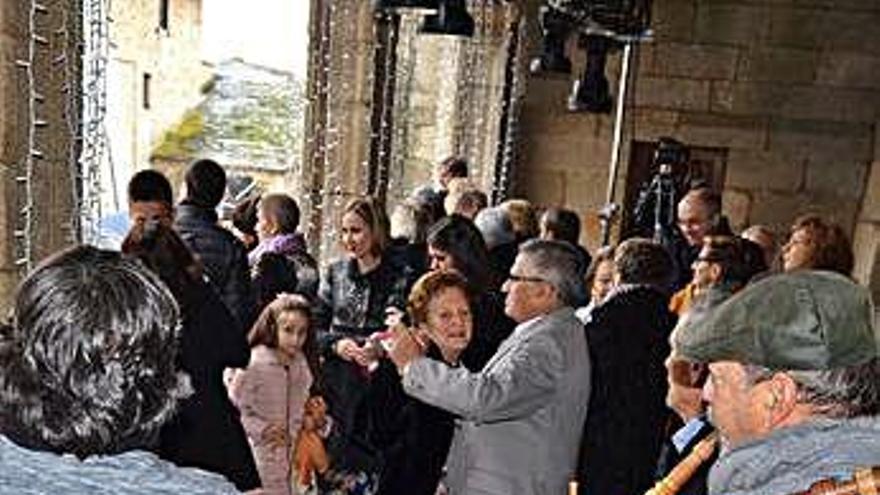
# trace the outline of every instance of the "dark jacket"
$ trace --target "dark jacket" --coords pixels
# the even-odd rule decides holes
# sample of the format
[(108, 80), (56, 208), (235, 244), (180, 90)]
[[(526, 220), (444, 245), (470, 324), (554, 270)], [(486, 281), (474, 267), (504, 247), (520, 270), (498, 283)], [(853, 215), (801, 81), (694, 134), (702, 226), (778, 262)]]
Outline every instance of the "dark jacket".
[[(313, 300), (317, 295), (319, 283), (319, 276), (318, 265), (315, 259), (307, 252), (305, 242), (300, 233), (279, 235), (261, 242), (248, 257), (251, 265), (256, 264), (263, 255), (270, 253), (280, 254), (286, 257), (295, 273), (297, 283), (295, 292), (304, 295)], [(254, 284), (258, 283), (259, 273), (254, 276)]]
[(199, 281), (190, 288), (181, 304), (183, 316), (180, 353), (178, 357), (181, 369), (190, 376), (194, 394), (183, 402), (176, 416), (161, 429), (159, 453), (161, 457), (182, 466), (192, 466), (223, 474), (242, 491), (260, 487), (260, 480), (238, 412), (229, 399), (221, 377), (226, 367), (246, 367), (249, 360), (250, 351), (245, 336), (223, 303), (206, 283)]
[[(671, 437), (676, 431), (671, 432), (664, 441), (658, 461), (655, 477), (655, 481), (659, 481), (667, 475), (686, 457), (690, 454), (696, 445), (714, 431), (712, 425), (705, 421), (697, 432), (685, 445), (680, 452), (673, 443)], [(711, 457), (707, 459), (678, 491), (676, 495), (706, 495), (708, 474), (712, 465), (718, 457), (718, 447)], [(679, 428), (683, 426), (680, 420), (675, 422), (675, 427)]]
[(416, 279), (427, 271), (429, 267), (429, 262), (426, 243), (411, 243), (405, 239), (393, 239), (389, 248), (388, 252), (392, 258), (397, 259), (396, 263), (406, 265), (412, 273), (412, 277)]
[(500, 345), (513, 331), (517, 323), (507, 316), (504, 311), (505, 299), (503, 294), (493, 290), (489, 290), (475, 297), (472, 305), (473, 323), (473, 335), (470, 343), (461, 356), (462, 361), (465, 366), (475, 372), (479, 372), (495, 353)]
[(410, 269), (403, 264), (399, 264), (391, 257), (384, 255), (379, 265), (367, 274), (360, 274), (356, 260), (349, 258), (341, 259), (330, 264), (320, 282), (319, 302), (315, 317), (320, 347), (325, 355), (334, 343), (342, 338), (351, 338), (358, 342), (363, 342), (371, 333), (384, 329), (385, 311), (390, 305), (405, 310), (409, 288), (413, 281)]
[(335, 419), (341, 442), (328, 446), (329, 453), (346, 469), (371, 470), (376, 465), (372, 453), (352, 446), (366, 444), (364, 437), (366, 433), (364, 423), (367, 419), (361, 406), (368, 386), (368, 372), (355, 363), (340, 359), (333, 351), (334, 343), (343, 338), (350, 338), (361, 344), (373, 333), (384, 329), (385, 311), (390, 305), (403, 310), (412, 280), (407, 266), (399, 266), (389, 257), (384, 257), (376, 268), (365, 274), (361, 274), (354, 259), (346, 258), (330, 264), (321, 280), (318, 304), (315, 316), (319, 350), (324, 359), (322, 370), (321, 384), (330, 415)]
[[(434, 495), (442, 475), (454, 431), (455, 416), (451, 413), (427, 404), (409, 396), (404, 392), (398, 372), (390, 361), (384, 359), (370, 380), (368, 407), (370, 418), (369, 441), (382, 454), (384, 470), (380, 475), (378, 495)], [(436, 348), (432, 347), (427, 355), (436, 359), (442, 359)]]
[(175, 228), (193, 253), (197, 256), (204, 266), (206, 273), (221, 299), (234, 316), (243, 330), (249, 329), (255, 318), (254, 311), (254, 303), (245, 248), (231, 232), (219, 226), (216, 212), (212, 209), (182, 202), (178, 206), (175, 223)]
[(492, 277), (491, 285), (493, 289), (498, 290), (506, 280), (517, 255), (519, 246), (514, 240), (513, 242), (504, 243), (489, 249), (488, 254)]
[(585, 327), (592, 367), (592, 391), (581, 446), (578, 476), (584, 494), (592, 495), (613, 493), (640, 494), (652, 486), (656, 463), (664, 437), (665, 428), (670, 412), (665, 405), (667, 386), (664, 362), (669, 352), (668, 337), (677, 319), (668, 309), (668, 296), (651, 287), (635, 285), (617, 288), (605, 302), (594, 309), (591, 320)]

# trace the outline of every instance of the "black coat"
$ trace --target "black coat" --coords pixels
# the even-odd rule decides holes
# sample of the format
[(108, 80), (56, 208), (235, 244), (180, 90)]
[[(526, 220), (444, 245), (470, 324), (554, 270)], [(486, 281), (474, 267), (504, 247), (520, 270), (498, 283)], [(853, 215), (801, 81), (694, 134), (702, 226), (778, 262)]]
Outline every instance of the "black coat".
[(222, 378), (225, 367), (247, 367), (250, 352), (245, 336), (225, 306), (206, 283), (196, 283), (187, 291), (186, 300), (181, 301), (183, 317), (179, 358), (180, 368), (190, 376), (194, 394), (183, 402), (176, 416), (160, 430), (159, 456), (181, 466), (192, 466), (222, 474), (242, 491), (260, 487), (259, 477), (245, 432), (241, 424), (238, 411), (229, 399)]
[[(396, 264), (391, 257), (383, 257), (379, 265), (367, 274), (361, 274), (354, 259), (347, 258), (331, 263), (321, 280), (315, 317), (319, 351), (324, 358), (320, 380), (330, 415), (334, 418), (343, 442), (329, 448), (331, 456), (335, 454), (347, 468), (369, 469), (373, 462), (368, 453), (353, 454), (349, 447), (353, 441), (360, 442), (364, 436), (363, 425), (365, 418), (360, 417), (361, 404), (368, 387), (366, 370), (355, 363), (346, 361), (338, 357), (333, 350), (334, 343), (343, 338), (350, 338), (361, 344), (373, 333), (384, 329), (385, 311), (390, 305), (403, 310), (412, 280), (408, 267)], [(355, 456), (365, 460), (354, 460)], [(346, 464), (346, 458), (352, 461)]]
[(472, 340), (461, 356), (462, 361), (468, 369), (476, 372), (481, 370), (488, 361), (495, 353), (500, 345), (513, 331), (516, 326), (516, 322), (509, 318), (504, 312), (504, 294), (493, 290), (489, 290), (477, 296), (472, 304), (473, 324), (473, 333)]
[(410, 270), (405, 264), (399, 264), (390, 257), (383, 257), (378, 266), (366, 274), (360, 274), (356, 260), (347, 258), (331, 262), (321, 280), (315, 317), (319, 344), (324, 355), (332, 355), (331, 346), (342, 338), (349, 338), (362, 343), (371, 333), (385, 329), (386, 308), (393, 306), (402, 310), (406, 308), (406, 302), (410, 286), (414, 281)]
[(222, 300), (237, 320), (242, 329), (249, 329), (255, 319), (255, 305), (247, 259), (246, 251), (242, 243), (229, 231), (219, 226), (216, 212), (212, 209), (185, 203), (178, 204), (175, 223), (175, 228), (189, 248), (203, 264), (207, 275)]
[[(443, 473), (443, 468), (450, 448), (455, 426), (455, 415), (410, 397), (404, 392), (399, 374), (391, 362), (384, 359), (380, 366), (372, 376), (367, 403), (370, 418), (369, 441), (381, 454), (384, 468), (381, 474), (377, 495), (434, 495)], [(440, 359), (439, 354), (433, 347), (428, 356)]]
[(488, 253), (491, 272), (491, 287), (497, 291), (508, 277), (509, 271), (513, 264), (518, 253), (519, 246), (514, 240), (491, 248)]
[(670, 412), (665, 405), (667, 386), (664, 362), (669, 352), (668, 337), (677, 319), (668, 309), (668, 296), (648, 286), (631, 286), (611, 295), (608, 300), (593, 310), (592, 319), (585, 327), (592, 368), (592, 386), (586, 425), (583, 434), (578, 472), (582, 492), (589, 495), (615, 493), (626, 494), (641, 494), (652, 486), (656, 463), (664, 437), (665, 428)]

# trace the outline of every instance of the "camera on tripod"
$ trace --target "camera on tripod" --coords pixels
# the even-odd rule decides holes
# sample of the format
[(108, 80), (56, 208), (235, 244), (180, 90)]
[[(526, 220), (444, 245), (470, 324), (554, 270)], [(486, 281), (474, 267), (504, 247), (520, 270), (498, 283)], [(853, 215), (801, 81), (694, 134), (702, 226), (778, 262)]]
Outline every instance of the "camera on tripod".
[(655, 172), (650, 181), (642, 185), (633, 212), (636, 235), (649, 236), (660, 242), (668, 241), (674, 234), (677, 214), (676, 210), (678, 201), (687, 190), (689, 171), (688, 167), (690, 156), (688, 147), (679, 141), (669, 137), (661, 137), (655, 150), (652, 166)]

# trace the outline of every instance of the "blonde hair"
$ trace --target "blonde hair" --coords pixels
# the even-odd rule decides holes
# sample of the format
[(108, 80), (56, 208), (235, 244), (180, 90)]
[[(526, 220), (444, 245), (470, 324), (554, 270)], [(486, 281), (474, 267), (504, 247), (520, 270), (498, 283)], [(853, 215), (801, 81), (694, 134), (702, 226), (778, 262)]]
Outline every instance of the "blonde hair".
[(513, 231), (518, 239), (529, 239), (537, 236), (539, 232), (539, 224), (535, 208), (532, 203), (524, 199), (510, 199), (500, 204), (501, 209), (506, 213), (513, 227)]
[(375, 198), (370, 197), (354, 198), (348, 203), (343, 211), (343, 215), (350, 213), (357, 215), (369, 227), (373, 240), (373, 246), (374, 254), (378, 255), (382, 255), (389, 244), (389, 221), (384, 208)]

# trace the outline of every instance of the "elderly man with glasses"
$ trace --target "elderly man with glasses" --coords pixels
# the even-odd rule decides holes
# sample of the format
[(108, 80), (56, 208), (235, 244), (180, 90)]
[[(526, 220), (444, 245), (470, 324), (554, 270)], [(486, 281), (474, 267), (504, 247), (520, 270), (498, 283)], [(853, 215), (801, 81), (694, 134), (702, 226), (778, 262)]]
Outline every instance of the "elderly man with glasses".
[(506, 293), (505, 313), (519, 324), (480, 372), (474, 373), (421, 356), (418, 339), (408, 332), (397, 337), (390, 357), (402, 372), (404, 389), (411, 396), (460, 416), (447, 462), (446, 484), (450, 494), (553, 495), (564, 493), (574, 468), (590, 390), (590, 366), (584, 332), (572, 309), (573, 302), (583, 299), (584, 287), (578, 271), (578, 254), (571, 246), (556, 241), (532, 240), (522, 245), (502, 289)]

